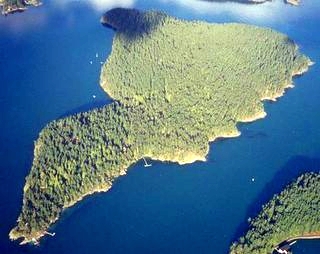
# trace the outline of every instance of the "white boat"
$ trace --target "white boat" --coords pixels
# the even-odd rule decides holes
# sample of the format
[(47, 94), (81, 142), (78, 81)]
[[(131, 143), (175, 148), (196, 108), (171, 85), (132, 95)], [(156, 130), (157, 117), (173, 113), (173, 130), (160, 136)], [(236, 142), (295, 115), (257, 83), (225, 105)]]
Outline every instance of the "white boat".
[(55, 237), (55, 233), (51, 233), (47, 231), (43, 232), (47, 235), (49, 235), (53, 237), (54, 235)]
[(144, 164), (145, 162), (144, 167), (151, 167), (152, 166), (151, 162), (149, 165), (148, 163), (144, 157), (143, 156)]

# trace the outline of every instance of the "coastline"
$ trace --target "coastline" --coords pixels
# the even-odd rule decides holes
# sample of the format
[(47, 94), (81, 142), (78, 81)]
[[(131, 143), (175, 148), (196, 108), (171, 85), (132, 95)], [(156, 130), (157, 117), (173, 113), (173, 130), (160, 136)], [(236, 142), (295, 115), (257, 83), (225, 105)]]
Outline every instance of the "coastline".
[(235, 127), (235, 130), (228, 133), (221, 134), (221, 135), (210, 138), (209, 139), (209, 143), (211, 143), (218, 139), (225, 138), (235, 138), (240, 136), (241, 134), (241, 132), (237, 129)]
[[(297, 236), (288, 238), (282, 241), (276, 246), (273, 248), (273, 252), (280, 253), (281, 253), (282, 249), (283, 248), (279, 246), (289, 246), (293, 245), (296, 241), (303, 240), (319, 240), (320, 238), (320, 231), (316, 231), (316, 232), (307, 233), (302, 235)], [(290, 249), (289, 250), (290, 252)]]
[(11, 5), (7, 3), (2, 3), (0, 4), (1, 14), (7, 16), (8, 14), (12, 14), (18, 12), (23, 12), (28, 9), (29, 6), (32, 6), (37, 7), (42, 5), (42, 2), (35, 0), (36, 1), (24, 0), (20, 2), (22, 2), (23, 6), (20, 6), (20, 7), (14, 4)]
[(277, 100), (278, 99), (284, 95), (287, 89), (292, 88), (294, 88), (294, 86), (292, 78), (302, 75), (308, 71), (311, 66), (315, 64), (315, 62), (313, 62), (310, 60), (308, 64), (309, 65), (305, 67), (300, 70), (296, 70), (292, 72), (291, 76), (291, 80), (288, 84), (284, 86), (282, 90), (272, 96), (263, 96), (261, 99), (261, 101), (271, 101), (276, 102)]
[[(242, 236), (238, 235), (236, 240), (230, 246), (230, 254), (265, 253), (284, 253), (289, 254), (292, 246), (297, 240), (305, 240), (320, 239), (320, 229), (318, 221), (313, 219), (319, 217), (319, 209), (316, 208), (320, 198), (317, 194), (320, 186), (320, 173), (315, 170), (310, 171), (306, 171), (299, 176), (295, 176), (295, 180), (289, 182), (285, 187), (281, 187), (281, 192), (276, 191), (272, 198), (271, 198), (263, 204), (261, 209), (254, 217), (249, 219), (247, 228)], [(275, 183), (279, 182), (275, 179)]]
[[(9, 232), (9, 239), (12, 240), (17, 240), (23, 238), (23, 240), (18, 244), (23, 245), (30, 243), (37, 243), (41, 238), (45, 236), (47, 231), (49, 227), (43, 231), (39, 231), (34, 234), (30, 237), (31, 236), (21, 235), (16, 235), (15, 230), (16, 227)], [(63, 206), (63, 208), (62, 212), (66, 209), (71, 207), (82, 200), (86, 197), (95, 193), (107, 192), (110, 188), (111, 190), (112, 185), (107, 184), (104, 186), (100, 186), (94, 189), (87, 192), (83, 195), (81, 196), (77, 199)], [(50, 221), (50, 225), (54, 224), (59, 218), (60, 217), (57, 217)]]
[(267, 114), (264, 110), (260, 112), (259, 112), (255, 115), (249, 116), (242, 119), (236, 122), (246, 123), (250, 123), (255, 121), (261, 119), (265, 118), (267, 115)]
[(178, 152), (179, 156), (172, 156), (172, 157), (164, 155), (158, 155), (160, 156), (147, 154), (146, 155), (142, 157), (148, 157), (152, 159), (153, 160), (157, 160), (162, 162), (166, 162), (177, 163), (180, 165), (190, 164), (195, 162), (197, 161), (201, 161), (205, 162), (206, 160), (206, 156), (208, 151), (207, 150), (205, 155), (202, 155), (191, 152), (187, 152), (183, 154), (179, 153)]

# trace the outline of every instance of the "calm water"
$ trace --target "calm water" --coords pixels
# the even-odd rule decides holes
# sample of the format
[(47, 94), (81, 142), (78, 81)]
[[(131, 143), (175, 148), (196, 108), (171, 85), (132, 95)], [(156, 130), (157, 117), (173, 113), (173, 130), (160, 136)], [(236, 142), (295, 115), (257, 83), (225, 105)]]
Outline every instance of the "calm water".
[[(306, 75), (295, 79), (296, 88), (290, 90), (276, 103), (266, 103), (267, 118), (251, 124), (238, 125), (243, 135), (239, 138), (220, 141), (213, 144), (207, 162), (183, 166), (167, 163), (153, 162), (153, 168), (144, 169), (141, 162), (133, 166), (127, 176), (120, 178), (109, 192), (92, 196), (65, 212), (60, 220), (52, 229), (57, 235), (53, 238), (45, 238), (39, 247), (25, 246), (21, 247), (9, 241), (7, 236), (17, 217), (21, 207), (24, 178), (28, 174), (32, 160), (33, 143), (41, 129), (51, 120), (108, 103), (110, 100), (99, 87), (100, 61), (104, 61), (111, 50), (113, 32), (99, 25), (100, 14), (104, 11), (79, 2), (56, 5), (46, 1), (45, 5), (21, 14), (0, 18), (0, 78), (1, 82), (0, 105), (0, 253), (78, 253), (227, 253), (230, 243), (243, 233), (247, 218), (256, 214), (261, 205), (293, 178), (308, 170), (320, 171), (320, 67), (317, 63)], [(318, 0), (303, 1), (303, 5), (298, 8), (283, 5), (281, 0), (261, 6), (246, 6), (234, 4), (194, 5), (194, 1), (159, 1), (137, 1), (134, 6), (145, 9), (160, 9), (179, 17), (187, 19), (200, 19), (212, 22), (243, 22), (271, 27), (287, 34), (298, 43), (302, 51), (311, 57), (313, 61), (320, 63), (320, 36), (319, 32), (320, 18), (320, 4)], [(294, 248), (294, 253), (320, 253), (320, 241), (301, 241)]]

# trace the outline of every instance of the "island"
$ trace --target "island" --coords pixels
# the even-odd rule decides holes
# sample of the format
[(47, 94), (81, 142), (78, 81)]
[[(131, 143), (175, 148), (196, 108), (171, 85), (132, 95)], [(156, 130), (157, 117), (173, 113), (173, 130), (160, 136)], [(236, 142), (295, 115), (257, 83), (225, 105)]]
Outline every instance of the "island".
[(38, 0), (0, 0), (0, 8), (2, 8), (2, 14), (5, 15), (16, 12), (19, 12), (23, 11), (27, 9), (27, 6), (38, 6), (42, 3)]
[[(0, 12), (4, 15), (7, 15), (12, 13), (25, 11), (27, 8), (27, 6), (37, 6), (41, 5), (41, 4), (40, 0), (0, 0), (0, 8), (2, 8), (2, 12)], [(248, 4), (259, 4), (267, 2), (273, 0), (201, 0), (199, 1), (218, 2), (234, 2)], [(296, 6), (300, 4), (300, 0), (284, 0), (285, 3), (291, 4)]]
[[(259, 4), (267, 2), (271, 2), (273, 0), (201, 0), (199, 1), (216, 2), (220, 3), (225, 2), (233, 2), (245, 4)], [(290, 4), (296, 6), (298, 6), (300, 4), (300, 0), (283, 0), (285, 3)]]
[(233, 2), (245, 4), (259, 4), (272, 1), (273, 0), (201, 0), (199, 1), (213, 2), (222, 3), (229, 2)]
[(312, 63), (308, 57), (299, 52), (298, 46), (285, 35), (266, 28), (234, 23), (226, 24), (214, 24), (198, 21), (186, 21), (177, 19), (161, 12), (151, 11), (144, 12), (133, 9), (116, 8), (107, 12), (101, 19), (102, 24), (115, 30), (112, 51), (102, 68), (100, 85), (114, 100), (111, 104), (90, 111), (77, 114), (51, 122), (41, 131), (35, 144), (32, 168), (25, 181), (22, 209), (16, 225), (10, 232), (10, 239), (22, 239), (22, 243), (37, 242), (60, 216), (63, 210), (75, 204), (86, 196), (96, 192), (104, 192), (110, 189), (114, 181), (120, 176), (125, 175), (129, 167), (138, 161), (145, 158), (182, 164), (205, 160), (209, 150), (209, 143), (221, 137), (236, 137), (240, 135), (236, 125), (240, 122), (247, 122), (266, 117), (262, 100), (274, 100), (283, 95), (285, 89), (292, 86), (292, 77), (304, 73)]
[(290, 247), (296, 241), (302, 239), (320, 239), (320, 173), (306, 173), (301, 176), (294, 182), (287, 186), (281, 193), (276, 195), (266, 204), (262, 208), (262, 210), (256, 218), (251, 220), (248, 232), (236, 242), (232, 245), (230, 254), (281, 253), (289, 253)]

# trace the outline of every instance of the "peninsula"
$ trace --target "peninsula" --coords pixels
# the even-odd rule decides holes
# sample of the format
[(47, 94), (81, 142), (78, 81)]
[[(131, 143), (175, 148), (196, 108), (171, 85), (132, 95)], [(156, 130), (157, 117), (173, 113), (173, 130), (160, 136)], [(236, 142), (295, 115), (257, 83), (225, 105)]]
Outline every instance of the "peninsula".
[(274, 196), (267, 204), (262, 207), (262, 210), (256, 218), (251, 221), (248, 232), (235, 243), (232, 245), (230, 253), (232, 254), (279, 253), (289, 253), (290, 246), (296, 241), (302, 239), (320, 239), (320, 173), (308, 173), (301, 176), (294, 182), (285, 188), (281, 193)]
[(16, 12), (20, 12), (23, 11), (27, 9), (27, 6), (38, 6), (41, 4), (39, 0), (0, 0), (0, 8), (2, 8), (2, 14), (5, 15)]
[(235, 125), (239, 122), (246, 122), (265, 117), (265, 113), (262, 100), (274, 100), (283, 94), (286, 88), (292, 86), (292, 77), (306, 71), (311, 63), (310, 59), (299, 52), (297, 45), (285, 35), (266, 28), (240, 24), (213, 24), (197, 21), (186, 21), (177, 19), (160, 12), (142, 12), (138, 10), (117, 8), (106, 13), (101, 20), (103, 24), (116, 30), (111, 54), (102, 68), (100, 85), (114, 99), (113, 103), (91, 111), (77, 114), (50, 123), (41, 131), (35, 144), (33, 164), (25, 183), (22, 209), (15, 228), (10, 233), (11, 240), (22, 238), (22, 243), (37, 241), (58, 218), (63, 210), (73, 205), (89, 194), (110, 189), (115, 179), (125, 174), (130, 165), (145, 157), (156, 160), (176, 162), (182, 164), (191, 163), (197, 160), (205, 161), (209, 148), (209, 143), (220, 137), (235, 137), (241, 134)]

